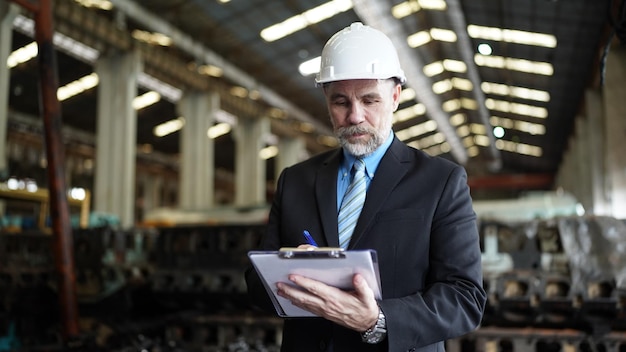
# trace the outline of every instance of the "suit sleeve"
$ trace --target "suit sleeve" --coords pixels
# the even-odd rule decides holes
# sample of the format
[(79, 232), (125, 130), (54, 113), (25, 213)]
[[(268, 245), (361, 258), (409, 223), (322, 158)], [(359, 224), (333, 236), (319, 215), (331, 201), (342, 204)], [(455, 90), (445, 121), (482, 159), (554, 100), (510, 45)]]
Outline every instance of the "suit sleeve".
[(480, 324), (486, 300), (486, 295), (482, 285), (481, 255), (478, 231), (465, 171), (459, 166), (451, 171), (435, 208), (430, 235), (429, 262), (424, 290), (408, 296), (380, 301), (382, 310), (387, 314), (388, 343), (403, 350), (427, 345), (459, 336), (473, 330)]

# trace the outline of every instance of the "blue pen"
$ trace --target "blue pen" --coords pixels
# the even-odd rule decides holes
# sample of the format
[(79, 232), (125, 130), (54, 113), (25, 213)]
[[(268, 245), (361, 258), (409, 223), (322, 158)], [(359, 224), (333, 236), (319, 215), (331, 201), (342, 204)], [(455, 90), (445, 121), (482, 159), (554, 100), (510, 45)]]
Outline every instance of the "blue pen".
[(315, 241), (307, 230), (305, 230), (304, 229), (303, 234), (308, 244), (312, 245), (313, 246), (318, 247), (317, 243)]

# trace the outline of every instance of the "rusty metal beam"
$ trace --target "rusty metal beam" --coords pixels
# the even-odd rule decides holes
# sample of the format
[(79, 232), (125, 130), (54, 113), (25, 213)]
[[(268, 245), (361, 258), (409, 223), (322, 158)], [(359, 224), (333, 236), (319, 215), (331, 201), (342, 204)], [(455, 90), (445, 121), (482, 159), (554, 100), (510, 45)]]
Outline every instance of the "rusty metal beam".
[(49, 187), (50, 213), (52, 221), (52, 227), (56, 270), (59, 274), (58, 289), (63, 337), (66, 343), (78, 339), (79, 334), (73, 242), (65, 180), (64, 165), (64, 145), (62, 139), (61, 105), (57, 98), (58, 76), (56, 61), (56, 55), (53, 43), (53, 17), (52, 0), (39, 0), (37, 6), (30, 1), (12, 0), (34, 12), (35, 26), (35, 38), (38, 45), (38, 64), (40, 77), (41, 105), (43, 119), (47, 164), (47, 174)]
[(554, 182), (554, 174), (509, 174), (507, 175), (500, 175), (477, 177), (468, 178), (468, 184), (471, 189), (551, 189)]

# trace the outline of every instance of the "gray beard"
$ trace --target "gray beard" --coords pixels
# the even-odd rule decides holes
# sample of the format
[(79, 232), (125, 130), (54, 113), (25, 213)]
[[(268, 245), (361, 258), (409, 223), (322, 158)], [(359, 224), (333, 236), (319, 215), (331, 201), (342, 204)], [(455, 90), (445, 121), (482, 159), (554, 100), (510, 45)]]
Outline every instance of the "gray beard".
[[(351, 126), (353, 127), (339, 128), (336, 132), (336, 137), (338, 138), (340, 145), (344, 148), (351, 154), (357, 157), (361, 157), (366, 156), (374, 152), (379, 146), (383, 144), (387, 135), (383, 136), (378, 131), (366, 128), (362, 128), (357, 126)], [(365, 133), (369, 134), (371, 138), (365, 143), (350, 143), (347, 136), (356, 133)]]

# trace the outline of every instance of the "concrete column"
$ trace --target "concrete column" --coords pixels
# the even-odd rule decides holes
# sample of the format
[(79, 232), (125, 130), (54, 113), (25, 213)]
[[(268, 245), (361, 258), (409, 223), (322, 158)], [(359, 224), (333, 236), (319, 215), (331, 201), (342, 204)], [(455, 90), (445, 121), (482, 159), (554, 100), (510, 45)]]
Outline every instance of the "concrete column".
[(570, 192), (575, 195), (573, 191), (574, 187), (572, 180), (574, 178), (576, 165), (575, 164), (574, 146), (576, 142), (574, 137), (570, 137), (567, 148), (564, 152), (563, 156), (556, 179), (556, 187), (564, 190)]
[(8, 117), (8, 107), (10, 71), (6, 63), (12, 49), (13, 21), (19, 12), (19, 7), (6, 1), (0, 2), (0, 93), (0, 176), (8, 176), (8, 166), (6, 141)]
[(606, 148), (604, 134), (604, 116), (602, 102), (602, 96), (599, 90), (589, 90), (585, 92), (586, 119), (587, 123), (585, 130), (588, 135), (589, 141), (587, 144), (589, 156), (590, 186), (590, 201), (591, 203), (590, 208), (586, 208), (588, 213), (600, 216), (606, 216), (611, 214), (610, 207), (607, 200), (605, 169)]
[(160, 175), (156, 174), (149, 173), (145, 173), (137, 178), (137, 184), (142, 186), (143, 190), (143, 199), (141, 199), (141, 204), (143, 211), (142, 217), (137, 217), (142, 219), (140, 220), (145, 220), (145, 215), (149, 213), (160, 206), (162, 201), (162, 195), (163, 179)]
[[(18, 6), (5, 1), (0, 2), (0, 64), (0, 93), (0, 177), (5, 178), (9, 176), (7, 150), (7, 137), (6, 139), (8, 124), (8, 101), (9, 95), (10, 73), (9, 69), (6, 64), (9, 55), (12, 49), (13, 21), (19, 12)], [(5, 201), (0, 199), (0, 214), (5, 214)]]
[(157, 208), (161, 206), (162, 202), (162, 197), (163, 179), (156, 175), (147, 175), (144, 180), (144, 208), (146, 212)]
[(302, 138), (298, 138), (284, 137), (279, 140), (278, 145), (279, 154), (276, 157), (275, 174), (277, 179), (283, 169), (290, 166), (295, 164), (303, 159), (306, 155), (305, 142)]
[(270, 120), (267, 118), (260, 118), (256, 119), (239, 119), (239, 123), (234, 132), (236, 145), (235, 150), (235, 206), (253, 206), (266, 204), (266, 162), (259, 157), (259, 152), (264, 146), (266, 137), (270, 132)]
[(202, 92), (186, 92), (178, 105), (179, 112), (185, 119), (185, 125), (181, 132), (180, 146), (181, 154), (181, 163), (179, 205), (181, 209), (207, 209), (214, 205), (214, 140), (207, 137), (207, 131), (213, 124), (215, 120), (214, 113), (220, 107), (219, 94)]
[(587, 129), (587, 117), (583, 116), (577, 116), (575, 122), (575, 136), (576, 142), (574, 145), (574, 151), (576, 163), (577, 163), (575, 176), (576, 180), (572, 192), (583, 206), (586, 211), (591, 211), (592, 207), (591, 196), (591, 178), (589, 144), (589, 135)]
[(605, 130), (606, 144), (606, 169), (608, 185), (611, 198), (612, 216), (622, 219), (626, 219), (626, 154), (624, 150), (624, 142), (626, 138), (626, 84), (626, 47), (620, 46), (612, 49), (608, 54), (607, 61), (605, 86), (603, 90), (605, 116), (606, 120)]
[(106, 57), (100, 58), (96, 65), (96, 71), (99, 77), (97, 118), (96, 155), (94, 205), (94, 211), (118, 215), (122, 226), (127, 227), (134, 225), (135, 188), (136, 156), (137, 114), (132, 105), (134, 99), (137, 95), (137, 77), (143, 66), (137, 51), (128, 53), (116, 53)]

